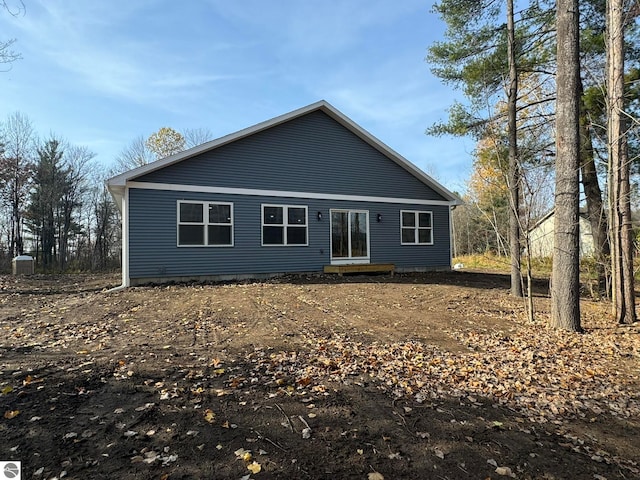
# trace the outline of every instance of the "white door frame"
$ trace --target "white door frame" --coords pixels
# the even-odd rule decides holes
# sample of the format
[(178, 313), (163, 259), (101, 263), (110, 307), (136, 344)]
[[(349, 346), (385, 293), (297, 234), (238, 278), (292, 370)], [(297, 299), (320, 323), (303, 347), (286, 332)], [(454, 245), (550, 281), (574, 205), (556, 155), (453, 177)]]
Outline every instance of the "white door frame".
[[(358, 209), (344, 209), (338, 208), (329, 210), (330, 226), (330, 245), (331, 265), (357, 264), (370, 264), (370, 216), (368, 210)], [(367, 252), (366, 257), (351, 257), (351, 213), (364, 213), (366, 216), (366, 234)], [(337, 213), (347, 213), (348, 223), (348, 245), (349, 257), (333, 257), (333, 221), (332, 216), (334, 212)]]

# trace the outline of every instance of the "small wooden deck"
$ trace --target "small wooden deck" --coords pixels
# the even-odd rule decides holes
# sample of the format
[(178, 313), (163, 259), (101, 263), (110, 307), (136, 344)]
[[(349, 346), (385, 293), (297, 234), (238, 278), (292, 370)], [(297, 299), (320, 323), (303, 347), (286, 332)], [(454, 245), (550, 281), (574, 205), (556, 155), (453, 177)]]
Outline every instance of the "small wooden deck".
[(395, 264), (347, 264), (343, 265), (324, 265), (324, 273), (330, 273), (337, 274), (341, 276), (346, 273), (389, 273), (393, 275), (395, 267)]

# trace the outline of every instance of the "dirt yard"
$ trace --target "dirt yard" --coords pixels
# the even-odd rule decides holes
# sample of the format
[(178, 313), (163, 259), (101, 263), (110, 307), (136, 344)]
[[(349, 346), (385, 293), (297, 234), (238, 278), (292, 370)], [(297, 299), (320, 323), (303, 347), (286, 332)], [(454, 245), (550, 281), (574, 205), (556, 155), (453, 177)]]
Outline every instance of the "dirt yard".
[(290, 277), (269, 282), (154, 286), (106, 292), (120, 282), (116, 276), (64, 276), (0, 277), (0, 461), (22, 461), (22, 479), (356, 479), (640, 479), (640, 326), (618, 327), (611, 322), (605, 303), (583, 301), (583, 334), (569, 334), (546, 329), (549, 306), (544, 283), (539, 283), (534, 325), (527, 322), (522, 301), (508, 297), (508, 277), (476, 271), (412, 275), (335, 277)]

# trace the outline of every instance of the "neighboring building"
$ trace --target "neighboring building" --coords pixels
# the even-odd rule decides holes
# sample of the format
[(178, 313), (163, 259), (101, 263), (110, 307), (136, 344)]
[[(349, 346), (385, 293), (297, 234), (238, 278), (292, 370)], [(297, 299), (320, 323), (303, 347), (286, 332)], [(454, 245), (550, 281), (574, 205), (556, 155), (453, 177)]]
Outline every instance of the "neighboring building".
[(284, 273), (321, 272), (326, 265), (362, 264), (394, 264), (396, 271), (422, 271), (451, 268), (451, 207), (462, 202), (456, 196), (326, 102), (321, 101), (308, 106), (111, 178), (106, 183), (122, 214), (122, 273), (124, 286), (163, 281), (250, 278), (266, 277)]
[[(535, 224), (529, 231), (529, 239), (532, 256), (540, 258), (547, 257), (552, 257), (553, 253), (554, 231), (554, 211), (552, 210)], [(591, 225), (586, 214), (580, 211), (579, 220), (580, 244), (580, 258), (593, 256), (594, 252), (594, 246)]]

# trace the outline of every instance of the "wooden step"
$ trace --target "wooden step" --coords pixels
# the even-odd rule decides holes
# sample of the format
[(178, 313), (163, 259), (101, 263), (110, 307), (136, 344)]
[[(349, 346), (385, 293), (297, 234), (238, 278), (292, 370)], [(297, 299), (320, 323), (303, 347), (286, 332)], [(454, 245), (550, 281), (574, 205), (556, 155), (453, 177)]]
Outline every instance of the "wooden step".
[(389, 273), (393, 275), (395, 264), (345, 264), (343, 265), (324, 265), (324, 273), (332, 273), (340, 275), (347, 273)]

